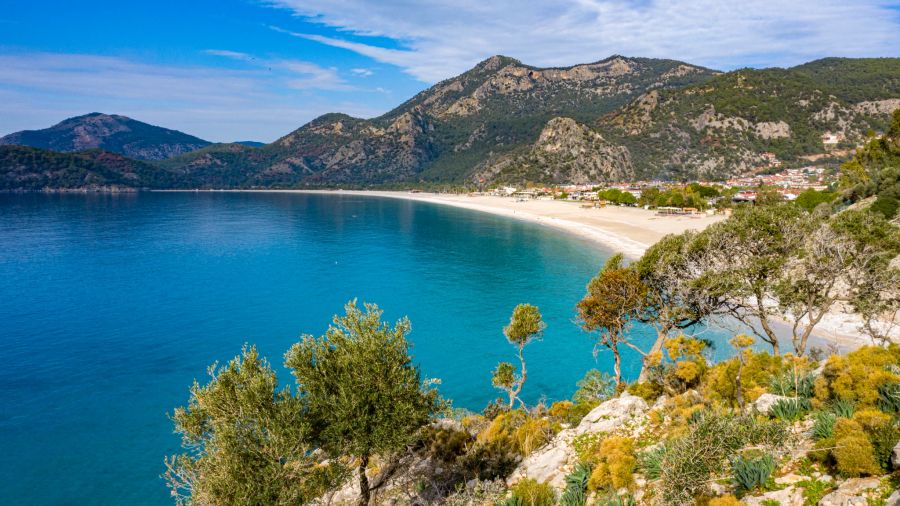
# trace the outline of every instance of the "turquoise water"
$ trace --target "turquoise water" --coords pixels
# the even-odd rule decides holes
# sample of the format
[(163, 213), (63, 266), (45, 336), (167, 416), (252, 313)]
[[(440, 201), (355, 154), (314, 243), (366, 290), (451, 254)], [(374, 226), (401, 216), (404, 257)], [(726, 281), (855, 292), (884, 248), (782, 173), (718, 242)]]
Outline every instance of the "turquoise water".
[[(283, 354), (302, 333), (320, 334), (351, 297), (380, 304), (391, 320), (407, 314), (412, 322), (413, 355), (426, 376), (442, 378), (441, 391), (458, 406), (479, 409), (497, 394), (490, 385), (490, 371), (498, 361), (516, 358), (500, 332), (515, 304), (526, 301), (540, 306), (548, 325), (544, 339), (526, 348), (529, 376), (524, 392), (525, 402), (570, 397), (577, 381), (590, 367), (612, 370), (609, 354), (593, 358), (591, 340), (573, 323), (575, 302), (583, 295), (585, 284), (608, 256), (592, 245), (556, 230), (491, 215), (424, 203), (359, 196), (243, 193), (125, 194), (121, 195), (0, 195), (0, 350), (0, 504), (170, 504), (162, 479), (163, 457), (179, 449), (166, 414), (187, 400), (188, 387), (196, 377), (203, 382), (207, 365), (238, 355), (243, 343), (255, 343), (279, 370), (282, 382), (291, 380), (282, 366)], [(635, 377), (639, 361), (626, 349), (624, 375)], [(649, 329), (635, 329), (639, 339), (650, 337)]]

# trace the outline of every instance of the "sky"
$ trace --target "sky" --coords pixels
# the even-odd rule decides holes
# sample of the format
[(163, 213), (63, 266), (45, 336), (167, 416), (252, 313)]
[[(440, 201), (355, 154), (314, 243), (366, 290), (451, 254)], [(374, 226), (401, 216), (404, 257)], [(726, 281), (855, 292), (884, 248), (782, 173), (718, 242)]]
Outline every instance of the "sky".
[(463, 72), (493, 54), (503, 54), (536, 66), (564, 66), (600, 60), (613, 54), (676, 59), (721, 70), (749, 67), (791, 66), (826, 56), (869, 57), (900, 57), (900, 0), (747, 0), (726, 2), (705, 0), (559, 0), (552, 2), (493, 0), (164, 0), (148, 1), (130, 0), (0, 0), (0, 135), (26, 129), (45, 128), (68, 117), (94, 112), (120, 114), (218, 142), (275, 140), (326, 112), (342, 112), (362, 118), (381, 115), (430, 85)]

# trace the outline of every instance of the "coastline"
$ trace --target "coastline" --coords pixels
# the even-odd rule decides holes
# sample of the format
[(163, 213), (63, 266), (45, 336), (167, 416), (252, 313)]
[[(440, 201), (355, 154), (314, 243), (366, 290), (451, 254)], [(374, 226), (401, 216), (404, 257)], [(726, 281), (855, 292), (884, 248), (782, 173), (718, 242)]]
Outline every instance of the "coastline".
[(400, 191), (332, 190), (221, 190), (225, 192), (234, 191), (246, 191), (266, 193), (299, 193), (393, 198), (438, 204), (488, 213), (523, 220), (564, 230), (600, 245), (608, 250), (621, 253), (631, 259), (637, 259), (653, 244), (669, 233), (681, 233), (687, 230), (701, 230), (711, 224), (725, 219), (723, 215), (659, 216), (655, 212), (639, 208), (609, 206), (602, 208), (582, 208), (579, 201), (538, 200), (520, 201), (507, 197), (458, 195), (454, 194), (416, 193)]
[[(701, 230), (712, 224), (726, 219), (724, 215), (660, 216), (651, 210), (613, 206), (601, 208), (582, 208), (577, 201), (538, 200), (520, 201), (508, 197), (472, 196), (463, 194), (413, 193), (405, 191), (273, 189), (246, 190), (154, 190), (155, 192), (266, 193), (296, 193), (391, 198), (444, 205), (518, 219), (563, 230), (592, 242), (608, 252), (620, 252), (631, 260), (637, 259), (653, 244), (666, 235), (681, 233), (687, 230)], [(859, 324), (852, 315), (834, 310), (818, 324), (811, 337), (811, 344), (833, 344), (842, 349), (851, 350), (871, 343), (871, 339), (859, 332)], [(780, 320), (776, 325), (786, 336), (790, 335), (790, 324)]]

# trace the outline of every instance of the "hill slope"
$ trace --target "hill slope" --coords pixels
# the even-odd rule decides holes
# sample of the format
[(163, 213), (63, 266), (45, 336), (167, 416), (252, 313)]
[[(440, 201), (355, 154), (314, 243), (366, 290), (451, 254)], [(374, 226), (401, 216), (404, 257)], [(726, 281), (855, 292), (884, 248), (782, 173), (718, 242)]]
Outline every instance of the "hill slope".
[(137, 160), (156, 160), (165, 159), (198, 149), (210, 144), (209, 142), (181, 132), (151, 125), (123, 116), (98, 113), (91, 113), (86, 115), (70, 118), (46, 129), (16, 132), (0, 138), (0, 145), (17, 145), (34, 147), (61, 152), (72, 152), (90, 149), (101, 149), (121, 154)]

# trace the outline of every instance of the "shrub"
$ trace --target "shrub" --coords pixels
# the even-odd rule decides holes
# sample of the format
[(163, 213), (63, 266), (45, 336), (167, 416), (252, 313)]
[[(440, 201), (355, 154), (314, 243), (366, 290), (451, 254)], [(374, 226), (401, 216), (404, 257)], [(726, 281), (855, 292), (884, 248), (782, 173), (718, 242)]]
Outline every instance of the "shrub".
[(834, 413), (828, 412), (817, 412), (814, 416), (814, 422), (812, 428), (812, 433), (815, 439), (819, 440), (829, 438), (833, 435), (833, 430), (837, 417)]
[(852, 420), (856, 422), (864, 429), (866, 433), (871, 434), (880, 428), (889, 425), (891, 422), (891, 417), (881, 411), (876, 409), (868, 408), (857, 412), (852, 416)]
[(621, 496), (614, 493), (609, 493), (605, 495), (598, 497), (595, 502), (595, 506), (635, 506), (636, 502), (632, 495), (628, 494)]
[(770, 414), (781, 420), (790, 421), (801, 420), (811, 407), (809, 400), (804, 398), (791, 398), (789, 399), (782, 399), (776, 402), (770, 409)]
[(872, 444), (860, 425), (852, 420), (841, 418), (836, 421), (834, 428), (834, 448), (831, 452), (838, 471), (844, 477), (854, 477), (865, 475), (877, 474), (880, 470), (875, 458)]
[(546, 483), (538, 483), (536, 480), (528, 478), (521, 481), (511, 487), (512, 496), (517, 506), (554, 506), (556, 499), (555, 494), (552, 488)]
[(804, 506), (808, 505), (813, 506), (819, 504), (820, 501), (833, 487), (831, 483), (814, 479), (799, 481), (796, 485), (803, 488)]
[(545, 419), (535, 418), (528, 417), (520, 426), (516, 428), (512, 435), (514, 446), (518, 453), (524, 457), (528, 455), (538, 448), (542, 446), (550, 439), (552, 432), (549, 421)]
[(572, 473), (566, 476), (566, 487), (560, 499), (559, 506), (584, 506), (587, 497), (586, 493), (592, 469), (589, 463), (578, 463)]
[(550, 422), (546, 419), (530, 417), (520, 410), (516, 410), (499, 414), (486, 428), (477, 435), (478, 442), (487, 446), (492, 445), (505, 446), (512, 449), (521, 456), (526, 456), (549, 440), (552, 433)]
[(733, 478), (739, 491), (751, 491), (758, 487), (762, 487), (769, 479), (775, 468), (775, 459), (770, 455), (766, 454), (758, 457), (751, 457), (737, 456), (732, 459), (731, 464)]
[(656, 401), (663, 392), (663, 387), (656, 382), (646, 381), (647, 382), (633, 383), (627, 387), (627, 391), (631, 394), (642, 398), (649, 403)]
[(893, 423), (888, 423), (883, 425), (875, 427), (869, 432), (869, 437), (873, 447), (873, 451), (876, 462), (885, 470), (891, 469), (891, 459), (894, 447), (900, 440), (900, 427)]
[(564, 400), (553, 403), (548, 410), (548, 415), (553, 418), (563, 421), (568, 421), (569, 415), (572, 409), (575, 405), (572, 401)]
[(637, 462), (634, 453), (634, 444), (632, 439), (618, 436), (605, 438), (601, 443), (594, 459), (595, 465), (588, 484), (588, 488), (593, 491), (608, 488), (615, 490), (632, 486), (634, 482), (633, 473)]
[(738, 500), (735, 496), (729, 494), (711, 499), (708, 503), (708, 506), (741, 506), (744, 504)]
[[(754, 402), (758, 396), (765, 392), (764, 386), (769, 385), (773, 376), (782, 368), (782, 356), (773, 356), (767, 353), (760, 352), (748, 354), (746, 363), (742, 369), (741, 379), (745, 402)], [(733, 358), (716, 365), (707, 371), (700, 389), (704, 396), (714, 400), (722, 400), (732, 407), (736, 407), (736, 389), (735, 380), (738, 368), (737, 358)]]
[(692, 432), (670, 443), (662, 459), (660, 482), (661, 501), (667, 504), (684, 504), (692, 501), (694, 497), (706, 491), (711, 474), (720, 472), (728, 457), (747, 445), (753, 445), (776, 448), (784, 446), (788, 440), (789, 432), (785, 424), (777, 421), (759, 421), (750, 416), (736, 417), (710, 413), (693, 426)]
[(888, 349), (875, 346), (868, 346), (860, 348), (843, 357), (836, 355), (829, 358), (823, 373), (828, 382), (827, 391), (821, 392), (817, 391), (817, 395), (828, 394), (831, 398), (853, 401), (860, 407), (875, 407), (879, 400), (879, 394), (886, 384), (900, 382), (900, 376), (886, 368), (900, 361), (900, 345), (891, 345)]

